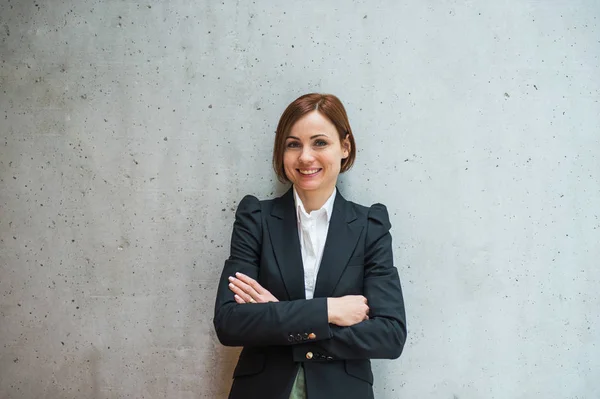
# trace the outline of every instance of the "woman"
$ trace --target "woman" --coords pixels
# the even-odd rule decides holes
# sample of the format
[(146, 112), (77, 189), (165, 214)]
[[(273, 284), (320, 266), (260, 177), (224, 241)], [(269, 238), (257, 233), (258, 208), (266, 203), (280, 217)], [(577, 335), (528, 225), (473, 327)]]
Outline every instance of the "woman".
[(215, 308), (214, 323), (218, 338), (226, 346), (244, 346), (234, 372), (234, 380), (229, 398), (306, 399), (358, 399), (373, 398), (370, 358), (394, 359), (400, 356), (407, 337), (403, 299), (397, 270), (393, 265), (389, 218), (385, 206), (378, 204), (366, 207), (345, 200), (336, 188), (337, 176), (351, 167), (356, 155), (355, 142), (343, 104), (334, 95), (313, 93), (302, 96), (290, 104), (281, 116), (275, 136), (273, 166), (280, 180), (293, 184), (287, 193), (273, 200), (261, 201), (252, 196), (244, 197), (238, 207), (233, 228), (230, 257), (226, 261), (219, 285)]

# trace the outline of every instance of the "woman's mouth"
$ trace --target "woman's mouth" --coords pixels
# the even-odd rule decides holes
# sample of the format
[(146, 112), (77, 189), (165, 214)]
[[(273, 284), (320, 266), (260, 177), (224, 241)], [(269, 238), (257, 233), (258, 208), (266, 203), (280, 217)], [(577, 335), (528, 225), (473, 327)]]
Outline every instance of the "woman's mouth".
[(323, 169), (320, 168), (316, 168), (312, 169), (297, 169), (300, 174), (307, 177), (310, 177), (315, 175)]

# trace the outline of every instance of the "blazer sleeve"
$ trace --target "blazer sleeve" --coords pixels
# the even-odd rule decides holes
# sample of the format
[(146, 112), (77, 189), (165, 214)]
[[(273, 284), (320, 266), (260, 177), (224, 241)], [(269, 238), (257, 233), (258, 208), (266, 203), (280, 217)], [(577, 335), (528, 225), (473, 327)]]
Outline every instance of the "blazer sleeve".
[[(360, 359), (394, 359), (400, 357), (405, 343), (407, 334), (405, 313), (403, 297), (397, 269), (393, 266), (392, 239), (389, 231), (391, 227), (386, 207), (381, 204), (375, 204), (369, 209), (368, 216), (365, 249), (364, 295), (367, 299), (370, 310), (369, 319), (349, 327), (331, 326), (332, 337), (327, 340), (299, 345), (293, 348), (295, 361), (322, 361)], [(313, 352), (313, 359), (307, 360), (305, 355), (308, 351)]]
[(306, 299), (279, 302), (239, 304), (235, 301), (233, 292), (229, 288), (228, 277), (239, 271), (258, 281), (261, 261), (263, 233), (260, 201), (255, 197), (246, 195), (241, 201), (236, 212), (232, 235), (230, 256), (225, 263), (218, 286), (213, 323), (218, 339), (223, 345), (234, 346), (291, 345), (309, 341), (314, 342), (332, 337), (328, 322), (326, 298)]

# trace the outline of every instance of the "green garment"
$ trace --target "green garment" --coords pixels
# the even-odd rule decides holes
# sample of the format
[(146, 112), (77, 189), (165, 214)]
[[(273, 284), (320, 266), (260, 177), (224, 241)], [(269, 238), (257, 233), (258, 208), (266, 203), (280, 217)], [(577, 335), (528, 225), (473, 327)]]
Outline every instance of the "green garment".
[(301, 364), (295, 380), (292, 389), (289, 399), (306, 399), (306, 388), (304, 370), (302, 364)]

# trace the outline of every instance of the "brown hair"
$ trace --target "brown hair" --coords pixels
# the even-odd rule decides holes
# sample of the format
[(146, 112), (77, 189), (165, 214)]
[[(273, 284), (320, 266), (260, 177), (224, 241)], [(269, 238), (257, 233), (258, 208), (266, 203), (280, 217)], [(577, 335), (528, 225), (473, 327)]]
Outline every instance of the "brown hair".
[(342, 142), (347, 136), (350, 143), (350, 151), (347, 158), (341, 160), (340, 174), (350, 169), (353, 164), (356, 157), (356, 147), (354, 138), (344, 106), (336, 96), (329, 94), (310, 93), (302, 96), (293, 101), (285, 110), (281, 116), (277, 128), (274, 142), (273, 157), (273, 168), (279, 180), (283, 183), (289, 182), (284, 170), (283, 161), (285, 148), (285, 142), (293, 125), (305, 115), (315, 110), (331, 121), (338, 131), (340, 142)]

